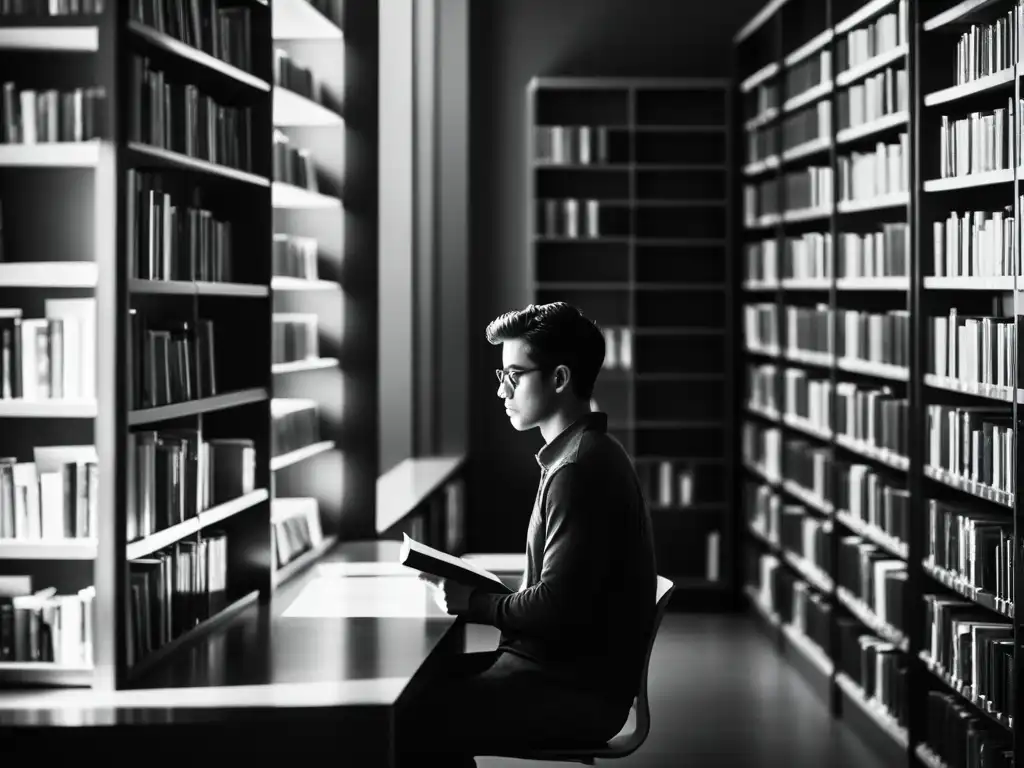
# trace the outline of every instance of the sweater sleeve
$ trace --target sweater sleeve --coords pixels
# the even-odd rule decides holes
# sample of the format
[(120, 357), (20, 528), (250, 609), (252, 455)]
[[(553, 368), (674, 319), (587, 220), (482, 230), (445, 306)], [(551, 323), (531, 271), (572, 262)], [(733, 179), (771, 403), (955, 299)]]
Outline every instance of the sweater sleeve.
[(587, 478), (586, 471), (576, 464), (568, 464), (556, 470), (548, 485), (545, 510), (545, 535), (541, 573), (536, 584), (513, 594), (498, 595), (475, 591), (470, 598), (467, 619), (473, 622), (491, 624), (504, 632), (537, 636), (559, 635), (563, 628), (582, 624), (593, 614), (595, 597), (605, 588), (603, 581), (611, 556), (611, 536), (607, 515), (598, 514), (601, 492), (600, 478)]

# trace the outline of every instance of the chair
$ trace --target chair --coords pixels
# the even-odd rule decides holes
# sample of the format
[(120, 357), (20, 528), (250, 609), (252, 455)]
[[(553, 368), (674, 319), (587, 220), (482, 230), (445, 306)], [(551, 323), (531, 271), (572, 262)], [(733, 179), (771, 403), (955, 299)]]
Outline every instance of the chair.
[(637, 696), (633, 705), (635, 716), (635, 727), (629, 730), (623, 730), (603, 746), (559, 749), (555, 748), (538, 749), (513, 755), (502, 755), (510, 758), (542, 761), (571, 762), (594, 765), (596, 759), (614, 759), (626, 757), (634, 752), (645, 742), (650, 730), (650, 713), (648, 695), (648, 676), (650, 659), (655, 639), (675, 587), (672, 581), (662, 576), (657, 576), (656, 609)]

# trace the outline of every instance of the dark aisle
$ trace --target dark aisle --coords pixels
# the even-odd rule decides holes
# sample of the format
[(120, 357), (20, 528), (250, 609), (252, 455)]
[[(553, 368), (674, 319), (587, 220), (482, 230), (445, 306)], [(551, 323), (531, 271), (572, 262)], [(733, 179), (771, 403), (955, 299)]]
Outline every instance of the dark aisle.
[[(625, 759), (597, 764), (625, 768), (805, 768), (882, 768), (883, 762), (841, 722), (832, 718), (801, 676), (779, 655), (755, 625), (755, 617), (671, 613), (666, 616), (653, 652), (650, 679), (652, 725), (650, 737), (639, 752)], [(478, 768), (544, 768), (571, 764), (530, 762), (493, 758), (478, 758)], [(475, 627), (468, 636), (471, 649), (493, 647), (496, 637), (488, 627)]]

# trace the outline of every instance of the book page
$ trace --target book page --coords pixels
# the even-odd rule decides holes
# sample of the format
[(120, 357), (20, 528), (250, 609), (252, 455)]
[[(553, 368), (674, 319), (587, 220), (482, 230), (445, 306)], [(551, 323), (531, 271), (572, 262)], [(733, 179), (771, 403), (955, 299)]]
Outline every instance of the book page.
[(467, 561), (430, 547), (415, 540), (403, 533), (403, 542), (399, 560), (405, 560), (407, 553), (411, 550), (474, 573), (504, 586), (504, 582), (494, 574)]

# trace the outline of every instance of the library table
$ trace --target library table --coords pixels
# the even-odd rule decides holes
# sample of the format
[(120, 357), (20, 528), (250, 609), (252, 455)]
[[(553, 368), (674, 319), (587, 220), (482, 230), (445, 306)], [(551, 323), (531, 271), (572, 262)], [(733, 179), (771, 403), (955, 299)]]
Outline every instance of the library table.
[(80, 689), (0, 692), (0, 754), (46, 754), (46, 749), (103, 751), (142, 748), (149, 755), (188, 754), (189, 764), (232, 757), (333, 755), (345, 765), (384, 766), (393, 765), (395, 714), (404, 699), (413, 694), (441, 657), (464, 649), (464, 623), (443, 613), (431, 598), (428, 585), (397, 563), (399, 544), (390, 540), (346, 543), (278, 589), (269, 603), (255, 603), (209, 635), (184, 648), (139, 680), (131, 690), (107, 691)]

